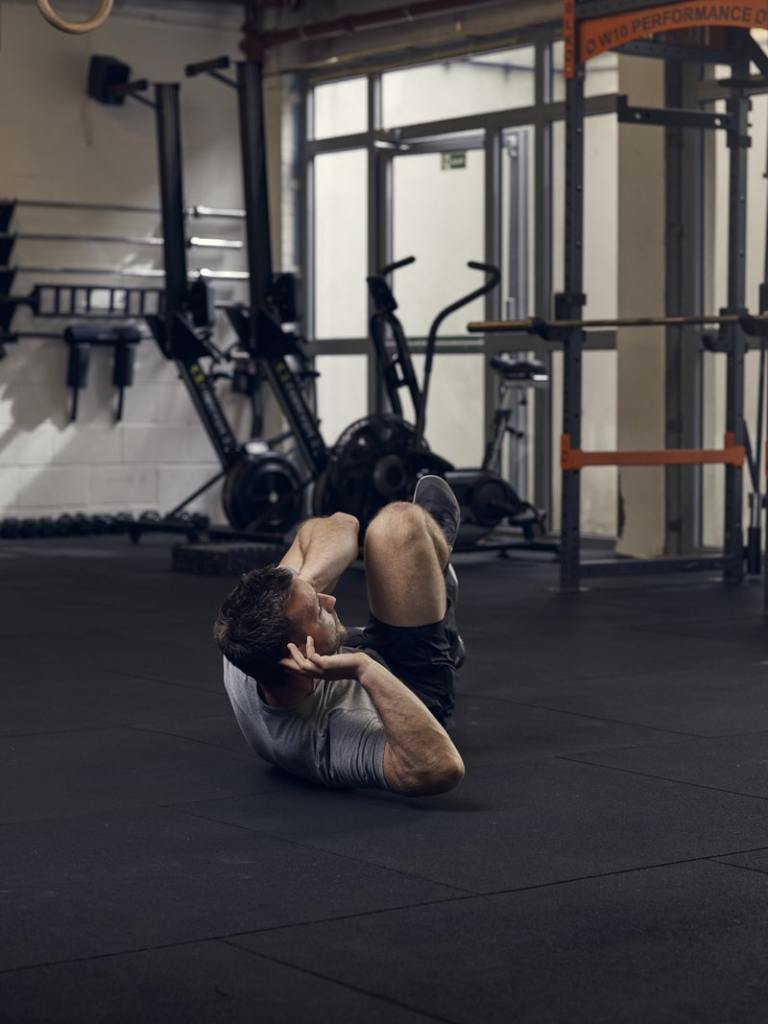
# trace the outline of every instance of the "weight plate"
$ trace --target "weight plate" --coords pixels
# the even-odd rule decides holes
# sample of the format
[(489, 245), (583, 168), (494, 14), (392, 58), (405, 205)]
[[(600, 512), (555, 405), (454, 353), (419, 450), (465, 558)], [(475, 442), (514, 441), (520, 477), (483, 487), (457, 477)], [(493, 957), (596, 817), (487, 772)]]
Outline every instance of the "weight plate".
[(410, 500), (418, 477), (425, 473), (443, 474), (451, 465), (425, 447), (414, 452), (415, 429), (412, 425), (392, 414), (366, 417), (354, 422), (342, 433), (330, 454), (327, 468), (316, 489), (314, 506), (316, 514), (325, 515), (340, 511), (357, 516), (363, 532), (369, 522), (384, 505), (397, 500)]
[(278, 453), (271, 452), (247, 457), (237, 463), (228, 473), (224, 485), (222, 498), (224, 510), (230, 524), (234, 529), (286, 533), (302, 518), (302, 485), (297, 471), (287, 459)]

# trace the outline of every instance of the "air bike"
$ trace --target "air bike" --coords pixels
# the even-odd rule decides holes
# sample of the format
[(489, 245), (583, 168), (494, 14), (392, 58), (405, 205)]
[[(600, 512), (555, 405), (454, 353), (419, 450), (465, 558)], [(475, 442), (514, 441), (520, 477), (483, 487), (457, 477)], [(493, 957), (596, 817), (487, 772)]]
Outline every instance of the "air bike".
[[(385, 503), (395, 500), (409, 500), (418, 477), (428, 472), (442, 476), (450, 483), (462, 508), (462, 526), (457, 546), (469, 550), (504, 522), (521, 529), (528, 543), (545, 532), (544, 515), (521, 498), (498, 471), (504, 435), (512, 431), (513, 393), (518, 386), (547, 383), (548, 375), (544, 364), (528, 360), (514, 361), (503, 355), (492, 358), (491, 366), (502, 377), (503, 404), (496, 410), (494, 431), (480, 468), (461, 469), (431, 450), (425, 439), (427, 407), (433, 363), (440, 328), (448, 316), (493, 290), (499, 283), (501, 274), (495, 266), (472, 262), (467, 266), (486, 275), (486, 283), (441, 310), (431, 324), (427, 341), (423, 385), (419, 386), (407, 337), (396, 311), (398, 306), (387, 278), (394, 272), (415, 262), (414, 256), (383, 267), (377, 275), (367, 278), (374, 311), (369, 325), (375, 358), (391, 412), (359, 419), (344, 431), (330, 454), (324, 477), (316, 493), (315, 509), (318, 514), (338, 510), (356, 515), (365, 525)], [(414, 425), (405, 420), (399, 391), (407, 388), (417, 420)]]

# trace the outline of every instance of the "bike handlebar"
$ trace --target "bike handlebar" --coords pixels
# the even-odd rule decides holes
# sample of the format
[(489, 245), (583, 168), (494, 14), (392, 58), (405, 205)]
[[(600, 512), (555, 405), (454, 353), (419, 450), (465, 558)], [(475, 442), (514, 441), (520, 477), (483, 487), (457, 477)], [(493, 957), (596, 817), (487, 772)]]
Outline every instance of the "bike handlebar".
[(499, 283), (501, 279), (501, 272), (496, 266), (476, 261), (469, 261), (467, 265), (470, 269), (481, 271), (488, 275), (488, 280), (481, 286), (457, 300), (442, 310), (433, 321), (429, 332), (426, 353), (422, 391), (422, 398), (417, 418), (415, 444), (418, 448), (422, 443), (425, 429), (427, 404), (432, 366), (439, 328), (447, 317), (459, 309), (492, 291)]
[(403, 259), (386, 265), (381, 268), (379, 272), (381, 276), (386, 276), (395, 271), (409, 265), (414, 263), (417, 259), (413, 256), (410, 256)]

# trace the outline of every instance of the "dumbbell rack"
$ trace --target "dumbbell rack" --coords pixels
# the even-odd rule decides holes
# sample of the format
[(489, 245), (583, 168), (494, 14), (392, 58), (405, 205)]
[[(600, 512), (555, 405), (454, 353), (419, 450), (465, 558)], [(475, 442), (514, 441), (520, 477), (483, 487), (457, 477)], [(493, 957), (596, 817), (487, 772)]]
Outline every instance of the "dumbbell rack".
[(158, 512), (146, 511), (137, 518), (130, 513), (104, 514), (87, 515), (83, 513), (65, 513), (56, 518), (45, 516), (38, 518), (26, 517), (22, 518), (8, 517), (0, 520), (0, 540), (28, 540), (38, 538), (82, 537), (92, 535), (117, 534), (128, 535), (134, 543), (138, 542), (143, 533), (152, 532), (175, 533), (185, 535), (190, 542), (196, 542), (209, 534), (210, 520), (206, 515), (195, 515), (161, 516)]

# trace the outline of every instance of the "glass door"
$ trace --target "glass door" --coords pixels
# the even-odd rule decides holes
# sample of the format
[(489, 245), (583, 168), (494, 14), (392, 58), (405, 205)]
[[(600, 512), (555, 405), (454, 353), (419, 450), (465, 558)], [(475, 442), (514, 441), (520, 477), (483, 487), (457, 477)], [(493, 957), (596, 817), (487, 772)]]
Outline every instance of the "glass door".
[[(485, 151), (481, 132), (413, 141), (391, 156), (386, 222), (390, 233), (388, 249), (394, 261), (413, 255), (417, 262), (395, 273), (393, 286), (405, 332), (416, 351), (423, 349), (432, 321), (442, 309), (483, 284), (483, 274), (467, 267), (468, 261), (485, 261)], [(480, 337), (469, 335), (465, 327), (470, 320), (483, 318), (485, 306), (479, 299), (446, 319), (440, 330), (441, 350), (435, 355), (430, 390), (426, 436), (431, 448), (459, 466), (480, 465), (484, 446), (485, 364)], [(417, 374), (423, 375), (424, 355), (414, 355)]]

